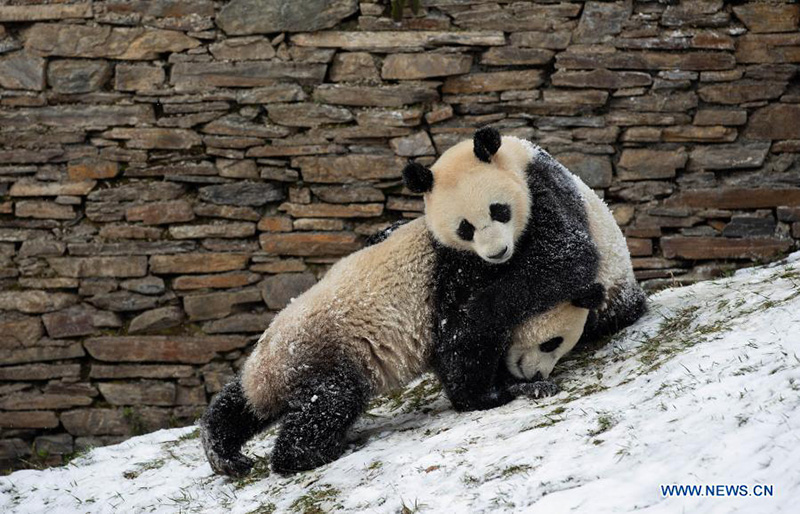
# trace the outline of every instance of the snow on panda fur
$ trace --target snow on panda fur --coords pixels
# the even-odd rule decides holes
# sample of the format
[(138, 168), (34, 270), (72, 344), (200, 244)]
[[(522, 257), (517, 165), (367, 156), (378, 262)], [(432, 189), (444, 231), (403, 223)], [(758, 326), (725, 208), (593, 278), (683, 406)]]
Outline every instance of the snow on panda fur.
[[(515, 331), (513, 343), (507, 354), (506, 363), (511, 373), (517, 378), (530, 380), (538, 376), (547, 379), (557, 362), (580, 342), (591, 342), (614, 333), (631, 324), (644, 314), (646, 307), (646, 296), (636, 280), (626, 240), (606, 203), (578, 177), (570, 172), (540, 148), (525, 140), (519, 140), (526, 148), (533, 162), (539, 162), (538, 166), (557, 167), (572, 178), (586, 210), (591, 237), (598, 249), (600, 259), (597, 282), (604, 286), (605, 292), (601, 305), (590, 311), (565, 302)], [(553, 344), (554, 340), (562, 337), (560, 344)], [(581, 330), (575, 329), (580, 324)]]
[[(438, 246), (434, 277), (435, 300), (433, 365), (456, 409), (464, 410), (491, 408), (509, 400), (510, 395), (552, 393), (555, 385), (544, 383), (556, 362), (580, 340), (593, 340), (633, 322), (644, 312), (644, 296), (634, 279), (625, 240), (604, 203), (584, 183), (544, 151), (529, 142), (513, 137), (501, 137), (495, 129), (480, 129), (472, 141), (461, 142), (444, 153), (429, 170), (418, 164), (409, 164), (403, 174), (410, 190), (424, 194), (426, 222)], [(515, 380), (533, 381), (514, 385)], [(506, 357), (498, 364), (498, 356)]]
[[(275, 471), (289, 472), (312, 468), (336, 459), (344, 449), (346, 431), (366, 407), (369, 397), (396, 388), (433, 366), (457, 410), (488, 408), (510, 401), (515, 395), (544, 393), (540, 382), (527, 387), (508, 373), (502, 359), (512, 338), (470, 329), (471, 334), (452, 332), (478, 323), (485, 328), (510, 331), (527, 319), (568, 301), (599, 303), (595, 281), (599, 264), (582, 204), (571, 183), (555, 173), (555, 183), (539, 184), (537, 210), (544, 204), (558, 213), (556, 224), (537, 231), (537, 223), (529, 223), (531, 200), (528, 148), (516, 139), (495, 157), (493, 148), (486, 161), (484, 142), (477, 134), (474, 142), (463, 143), (461, 153), (447, 152), (433, 168), (437, 184), (433, 194), (426, 194), (426, 205), (432, 214), (397, 229), (388, 240), (345, 257), (330, 269), (326, 276), (277, 315), (247, 360), (241, 376), (227, 385), (214, 399), (201, 420), (203, 448), (215, 472), (237, 476), (248, 473), (254, 462), (240, 452), (244, 443), (276, 421), (282, 421), (271, 459)], [(501, 278), (513, 263), (512, 257), (527, 265), (546, 263), (551, 257), (541, 250), (567, 242), (567, 258), (542, 280), (532, 282), (543, 289), (515, 306), (510, 314), (496, 315), (486, 297), (471, 295), (459, 278), (461, 271), (451, 267), (465, 257), (464, 271), (482, 273), (484, 264), (494, 270), (481, 279)], [(437, 222), (448, 219), (446, 203), (438, 202), (449, 181), (468, 187), (470, 182), (448, 168), (448, 154), (460, 165), (466, 158), (489, 166), (483, 171), (502, 172), (487, 183), (474, 184), (481, 191), (467, 191), (489, 216), (505, 219), (488, 232), (481, 232), (466, 253), (462, 244), (452, 242), (436, 228)], [(468, 308), (464, 324), (449, 312), (460, 301)], [(463, 348), (440, 342), (453, 334), (469, 343)], [(532, 230), (546, 246), (524, 243)], [(532, 250), (540, 252), (539, 261), (520, 261)], [(582, 325), (588, 309), (577, 309), (579, 321), (570, 326)], [(508, 214), (491, 207), (495, 199), (507, 206)], [(403, 172), (409, 186), (414, 189), (415, 175)], [(471, 315), (493, 317), (485, 324)], [(493, 248), (496, 242), (506, 241), (505, 248)], [(562, 238), (567, 226), (577, 230)], [(478, 344), (477, 352), (461, 351)], [(542, 278), (524, 275), (513, 280)], [(424, 176), (433, 180), (430, 170), (424, 169)], [(459, 257), (453, 260), (453, 248), (458, 248)], [(505, 297), (514, 288), (499, 290)], [(476, 340), (474, 334), (487, 336), (484, 341)], [(458, 294), (448, 299), (448, 290)], [(483, 370), (493, 370), (487, 378)]]

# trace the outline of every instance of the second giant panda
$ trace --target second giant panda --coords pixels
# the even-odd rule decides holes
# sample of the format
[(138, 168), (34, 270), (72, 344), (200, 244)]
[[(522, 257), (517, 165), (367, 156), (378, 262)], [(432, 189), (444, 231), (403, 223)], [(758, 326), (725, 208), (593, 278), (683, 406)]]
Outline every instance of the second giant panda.
[[(646, 311), (645, 295), (635, 280), (626, 241), (605, 203), (577, 177), (540, 148), (516, 137), (500, 137), (496, 129), (479, 129), (472, 142), (464, 141), (447, 150), (430, 169), (412, 163), (403, 171), (408, 188), (424, 195), (426, 222), (437, 246), (434, 276), (434, 346), (433, 365), (455, 407), (464, 410), (490, 408), (509, 400), (516, 387), (507, 385), (515, 379), (532, 381), (519, 390), (538, 393), (557, 361), (581, 340), (591, 341), (630, 325)], [(598, 290), (589, 284), (593, 280), (603, 286)], [(498, 366), (497, 358), (505, 358), (505, 365)], [(555, 392), (553, 383), (544, 391)], [(454, 369), (455, 377), (446, 376)]]
[(385, 240), (342, 259), (317, 283), (277, 315), (246, 362), (240, 377), (222, 388), (201, 419), (203, 445), (212, 467), (218, 473), (239, 476), (248, 472), (253, 462), (240, 451), (245, 442), (274, 422), (283, 422), (270, 460), (275, 471), (288, 472), (312, 468), (336, 459), (344, 449), (346, 431), (366, 407), (370, 397), (400, 386), (433, 367), (455, 407), (460, 410), (491, 408), (511, 400), (515, 395), (542, 393), (541, 382), (519, 383), (504, 362), (508, 348), (520, 346), (519, 332), (525, 331), (537, 338), (559, 323), (544, 314), (563, 307), (561, 326), (582, 326), (590, 310), (617, 304), (608, 295), (618, 283), (602, 279), (602, 257), (591, 237), (592, 220), (571, 174), (547, 161), (547, 169), (538, 170), (536, 149), (518, 138), (500, 138), (496, 131), (483, 129), (471, 140), (449, 150), (429, 169), (411, 164), (403, 172), (410, 189), (425, 193), (426, 216), (398, 228)]

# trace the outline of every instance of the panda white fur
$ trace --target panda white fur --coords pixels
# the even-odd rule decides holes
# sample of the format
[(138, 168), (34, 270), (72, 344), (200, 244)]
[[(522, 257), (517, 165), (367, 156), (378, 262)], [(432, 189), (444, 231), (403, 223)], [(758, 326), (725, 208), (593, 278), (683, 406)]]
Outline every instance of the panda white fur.
[[(396, 229), (387, 240), (346, 257), (333, 266), (322, 280), (277, 315), (245, 364), (241, 377), (227, 385), (214, 399), (201, 420), (203, 446), (215, 472), (237, 476), (247, 473), (253, 462), (240, 452), (244, 443), (272, 423), (283, 420), (271, 459), (275, 471), (288, 472), (312, 468), (336, 459), (343, 450), (345, 432), (365, 408), (370, 397), (401, 385), (433, 367), (457, 410), (488, 408), (510, 401), (517, 394), (540, 393), (542, 389), (521, 387), (517, 378), (529, 378), (532, 369), (544, 376), (553, 368), (540, 357), (515, 362), (520, 373), (509, 372), (503, 359), (508, 349), (541, 352), (539, 344), (559, 335), (570, 346), (589, 316), (589, 309), (572, 306), (590, 299), (591, 307), (615, 305), (613, 298), (597, 297), (596, 281), (603, 266), (589, 231), (593, 224), (569, 175), (560, 170), (547, 171), (557, 182), (542, 184), (541, 199), (529, 191), (530, 176), (540, 155), (533, 145), (515, 138), (500, 139), (496, 131), (477, 132), (474, 142), (464, 142), (445, 153), (430, 170), (412, 165), (403, 170), (408, 187), (425, 192), (426, 216)], [(511, 277), (513, 285), (531, 277), (542, 291), (509, 290), (503, 273), (530, 252), (516, 252), (518, 243), (531, 233), (531, 205), (535, 210), (548, 203), (560, 219), (543, 233), (546, 246), (538, 247), (540, 265), (556, 258), (553, 267), (546, 263), (544, 279), (538, 274)], [(471, 243), (458, 236), (466, 215), (473, 220), (499, 218), (477, 229)], [(470, 291), (463, 278), (477, 272), (482, 285)], [(523, 298), (510, 309), (496, 298)], [(620, 283), (610, 279), (604, 291), (613, 292)], [(508, 212), (495, 212), (494, 204), (506, 205)], [(563, 242), (560, 255), (546, 255)], [(566, 226), (571, 232), (562, 238)]]

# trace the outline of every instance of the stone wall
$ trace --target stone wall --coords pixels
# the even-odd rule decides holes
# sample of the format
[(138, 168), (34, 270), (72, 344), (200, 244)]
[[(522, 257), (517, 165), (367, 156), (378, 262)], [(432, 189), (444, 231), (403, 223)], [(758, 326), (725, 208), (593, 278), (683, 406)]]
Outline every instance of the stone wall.
[(650, 1), (628, 2), (423, 0), (423, 12), (395, 26), (384, 3), (350, 0), (299, 0), (282, 10), (283, 0), (51, 0), (4, 0), (0, 8), (0, 456), (2, 467), (18, 459), (53, 464), (80, 447), (110, 443), (149, 429), (190, 423), (241, 364), (249, 346), (289, 299), (314, 283), (332, 261), (361, 247), (364, 237), (397, 218), (419, 216), (423, 203), (401, 187), (400, 170), (409, 157), (426, 163), (480, 126), (490, 125), (541, 144), (606, 197), (628, 238), (638, 276), (650, 287), (711, 277), (752, 261), (775, 258), (797, 246), (800, 230), (800, 95), (796, 74), (800, 58), (799, 6), (794, 2)]

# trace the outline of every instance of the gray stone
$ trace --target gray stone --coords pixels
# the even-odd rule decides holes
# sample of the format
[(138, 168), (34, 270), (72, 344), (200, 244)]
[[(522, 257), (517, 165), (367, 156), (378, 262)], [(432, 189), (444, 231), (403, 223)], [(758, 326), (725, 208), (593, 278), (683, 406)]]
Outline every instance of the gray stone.
[(209, 50), (216, 59), (221, 60), (263, 60), (272, 59), (275, 55), (275, 51), (267, 39), (263, 37), (245, 37), (241, 38), (232, 38), (210, 45)]
[(147, 257), (130, 256), (132, 257), (56, 257), (48, 259), (50, 265), (60, 276), (80, 278), (85, 277), (138, 277), (145, 276), (147, 272)]
[(99, 60), (57, 60), (49, 63), (47, 74), (48, 84), (57, 92), (70, 94), (91, 92), (102, 88), (109, 81), (111, 74), (111, 67), (107, 61)]
[(549, 63), (555, 55), (553, 51), (541, 48), (524, 48), (508, 46), (502, 47), (494, 47), (483, 53), (481, 57), (481, 64), (488, 65), (502, 66), (511, 65), (543, 65)]
[(244, 303), (253, 303), (261, 301), (261, 295), (258, 289), (252, 288), (233, 292), (222, 292), (190, 296), (184, 297), (184, 308), (190, 320), (198, 320), (198, 321), (222, 318), (231, 314), (232, 308), (236, 305)]
[(200, 42), (178, 31), (147, 28), (118, 28), (105, 25), (88, 26), (90, 25), (39, 23), (30, 28), (27, 34), (26, 48), (30, 51), (46, 56), (105, 58), (120, 60), (150, 60), (157, 59), (160, 53), (179, 52), (199, 46)]
[(342, 82), (362, 80), (378, 80), (380, 77), (373, 55), (365, 52), (348, 52), (338, 54), (334, 57), (329, 74), (330, 80), (334, 82)]
[(297, 297), (316, 283), (316, 279), (312, 273), (291, 273), (271, 276), (264, 279), (261, 284), (261, 289), (264, 301), (270, 309), (279, 310), (285, 307), (293, 298)]
[(386, 199), (384, 193), (379, 189), (369, 186), (353, 186), (343, 185), (341, 186), (315, 186), (311, 188), (312, 192), (323, 201), (327, 203), (357, 203), (382, 202)]
[(71, 434), (76, 436), (85, 435), (127, 435), (131, 433), (130, 428), (124, 415), (122, 410), (114, 409), (79, 409), (69, 411), (62, 413), (60, 419), (65, 429)]
[(37, 317), (27, 316), (12, 312), (10, 313), (0, 313), (0, 348), (6, 348), (29, 347), (34, 345), (44, 334), (42, 325)]
[(264, 104), (280, 102), (291, 102), (304, 100), (306, 96), (300, 85), (288, 83), (279, 84), (243, 90), (239, 92), (237, 96), (239, 103), (244, 105), (255, 104)]
[(267, 108), (269, 116), (272, 121), (281, 125), (299, 127), (316, 127), (320, 125), (327, 124), (344, 123), (352, 120), (353, 116), (351, 112), (344, 108), (321, 104), (313, 103), (294, 103), (290, 104), (277, 104), (271, 105)]
[(274, 61), (255, 61), (196, 63), (178, 63), (172, 66), (171, 83), (180, 91), (189, 90), (208, 89), (214, 87), (245, 87), (268, 86), (274, 85), (278, 80), (287, 80), (311, 83), (319, 83), (323, 81), (326, 70), (326, 64), (284, 62)]
[(745, 134), (746, 138), (757, 140), (790, 139), (800, 139), (800, 104), (779, 104), (775, 103), (758, 109), (751, 116)]
[(77, 379), (80, 378), (81, 370), (80, 364), (28, 364), (30, 365), (10, 366), (6, 366), (0, 367), (0, 380), (7, 381), (44, 380), (59, 378)]
[(722, 233), (724, 237), (734, 238), (755, 237), (766, 237), (774, 235), (776, 224), (775, 220), (771, 217), (766, 218), (751, 216), (734, 216), (731, 220), (723, 229)]
[(38, 455), (66, 455), (72, 453), (74, 450), (73, 438), (68, 434), (51, 434), (37, 437), (34, 441), (33, 445)]
[(395, 54), (387, 56), (383, 64), (381, 75), (385, 79), (399, 79), (404, 80), (465, 74), (469, 72), (472, 64), (472, 59), (471, 55), (431, 53)]
[(88, 200), (92, 202), (112, 202), (114, 203), (140, 201), (144, 202), (153, 201), (162, 201), (178, 199), (185, 193), (186, 187), (179, 184), (164, 182), (156, 182), (152, 183), (140, 182), (132, 182), (113, 187), (97, 190), (89, 194)]
[(115, 89), (122, 91), (141, 91), (145, 92), (155, 90), (163, 84), (166, 78), (166, 75), (163, 67), (143, 64), (118, 64), (115, 68), (115, 80), (114, 85)]
[(314, 94), (315, 100), (332, 104), (358, 106), (377, 106), (390, 107), (437, 101), (439, 97), (437, 90), (428, 86), (404, 84), (399, 85), (369, 86), (352, 86), (325, 84), (316, 88)]
[(282, 201), (286, 195), (284, 189), (271, 183), (240, 182), (221, 185), (204, 187), (199, 190), (199, 199), (217, 204), (241, 206), (262, 206), (272, 202)]
[(139, 382), (115, 383), (100, 383), (98, 386), (105, 400), (112, 405), (153, 405), (170, 406), (174, 404), (176, 395), (176, 387), (174, 383), (168, 383), (156, 381), (143, 381)]
[(436, 152), (429, 136), (427, 132), (422, 131), (411, 135), (392, 139), (389, 142), (396, 155), (403, 157), (417, 157), (427, 155), (434, 155)]
[(0, 310), (14, 310), (25, 313), (38, 314), (59, 310), (75, 304), (79, 300), (76, 295), (65, 293), (57, 293), (31, 290), (33, 291), (0, 291)]
[(45, 66), (46, 62), (43, 58), (21, 51), (0, 58), (0, 88), (29, 90), (40, 91), (44, 89), (45, 83)]
[(339, 48), (347, 50), (361, 50), (384, 53), (442, 46), (455, 45), (478, 46), (501, 46), (506, 44), (506, 39), (502, 31), (413, 31), (397, 31), (323, 31), (312, 33), (297, 34), (291, 37), (291, 42), (297, 45), (328, 48)]
[(613, 3), (592, 1), (584, 3), (583, 12), (579, 24), (573, 35), (573, 42), (583, 44), (599, 43), (621, 32), (624, 23), (630, 17), (632, 10), (632, 4), (631, 0)]
[(278, 138), (283, 137), (291, 133), (291, 130), (285, 127), (264, 123), (255, 123), (238, 115), (230, 115), (218, 119), (205, 125), (202, 130), (204, 133), (227, 136), (262, 138)]
[(66, 250), (66, 244), (60, 241), (41, 239), (29, 239), (31, 240), (24, 241), (19, 251), (19, 257), (33, 257), (56, 256), (63, 255)]
[(74, 343), (71, 341), (63, 341), (47, 339), (40, 339), (35, 346), (24, 348), (17, 348), (5, 349), (0, 346), (0, 362), (6, 365), (25, 363), (79, 358), (85, 355), (83, 347), (80, 343)]
[(348, 183), (392, 179), (398, 179), (401, 175), (404, 161), (396, 156), (391, 156), (360, 154), (351, 154), (343, 156), (298, 157), (292, 160), (292, 166), (302, 170), (303, 177), (307, 182), (330, 183)]
[(127, 331), (132, 334), (138, 333), (153, 332), (179, 326), (184, 319), (183, 312), (180, 307), (174, 306), (169, 306), (146, 311), (139, 315), (132, 320)]
[(27, 2), (21, 2), (21, 5), (8, 5), (8, 2), (4, 2), (0, 9), (0, 23), (5, 22), (30, 22), (44, 20), (52, 20), (88, 18), (92, 18), (92, 5), (88, 2), (69, 4), (56, 3), (48, 5), (40, 3)]
[(60, 105), (54, 106), (8, 110), (0, 110), (0, 125), (7, 127), (20, 127), (28, 129), (34, 126), (83, 128), (102, 129), (112, 125), (134, 125), (154, 123), (155, 119), (153, 107), (149, 105), (134, 105), (130, 106), (122, 105)]
[(675, 178), (676, 170), (686, 166), (687, 156), (686, 150), (682, 147), (675, 150), (629, 149), (624, 149), (617, 168), (617, 173), (620, 180), (647, 180)]
[(595, 155), (590, 155), (574, 152), (559, 154), (556, 156), (557, 160), (582, 179), (590, 188), (604, 188), (610, 186), (613, 174), (610, 160), (607, 156)]
[(272, 313), (242, 313), (229, 316), (225, 318), (208, 322), (203, 325), (203, 331), (208, 334), (247, 333), (258, 333), (263, 332), (267, 328), (274, 317)]
[[(420, 125), (423, 111), (420, 107), (411, 107), (409, 108), (387, 109), (373, 109), (363, 110), (357, 113), (356, 117), (358, 124), (364, 126), (389, 127), (410, 127)], [(430, 117), (428, 112), (426, 119), (430, 118), (435, 119), (435, 117)], [(436, 122), (429, 120), (430, 124)]]
[(29, 444), (23, 440), (18, 438), (10, 438), (6, 439), (0, 439), (0, 461), (15, 460), (31, 455), (31, 449)]
[(120, 139), (125, 140), (128, 148), (149, 149), (188, 149), (194, 146), (202, 145), (202, 141), (196, 133), (190, 130), (175, 128), (140, 128), (114, 128), (104, 134), (105, 137), (112, 139)]
[(102, 309), (118, 312), (138, 311), (147, 309), (151, 309), (158, 304), (158, 299), (154, 297), (150, 296), (141, 295), (127, 291), (116, 291), (114, 292), (96, 295), (86, 300), (91, 304)]
[(113, 328), (122, 326), (122, 322), (116, 314), (112, 312), (99, 311), (84, 304), (56, 312), (44, 314), (42, 320), (50, 337), (55, 339), (97, 334), (100, 328)]
[(742, 143), (701, 146), (697, 146), (690, 152), (689, 169), (722, 170), (728, 170), (752, 168), (757, 168), (763, 165), (770, 148), (770, 142), (740, 142)]
[(121, 282), (120, 286), (124, 289), (142, 294), (157, 295), (163, 293), (165, 290), (165, 283), (160, 277), (150, 276), (145, 276), (147, 277), (132, 279)]
[(357, 0), (308, 0), (293, 3), (289, 9), (283, 0), (234, 0), (223, 7), (216, 19), (217, 23), (227, 34), (234, 35), (286, 32), (312, 32), (333, 27), (341, 20), (356, 12), (358, 5)]
[(102, 361), (119, 362), (150, 362), (198, 364), (205, 364), (212, 360), (220, 352), (227, 352), (245, 347), (249, 341), (242, 337), (230, 336), (218, 337), (214, 336), (198, 337), (176, 336), (129, 336), (127, 337), (100, 337), (87, 339), (84, 344), (88, 352), (95, 358)]
[(92, 363), (89, 378), (100, 379), (143, 378), (149, 378), (170, 379), (191, 377), (194, 373), (193, 367), (186, 365), (142, 365), (136, 364), (108, 365)]
[(613, 89), (619, 89), (642, 86), (649, 86), (653, 81), (650, 74), (642, 72), (630, 72), (624, 71), (616, 72), (604, 69), (599, 69), (590, 71), (575, 71), (559, 70), (551, 77), (552, 83), (557, 86), (602, 88)]

